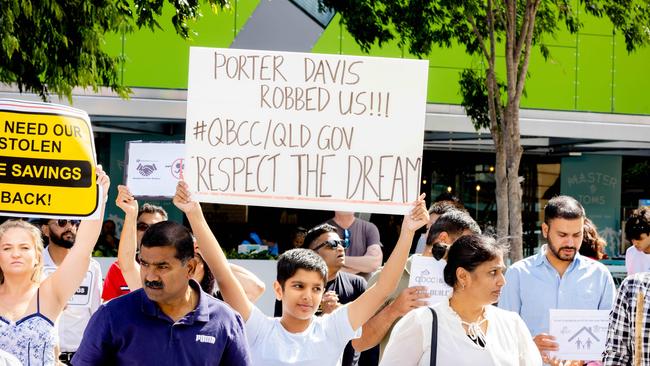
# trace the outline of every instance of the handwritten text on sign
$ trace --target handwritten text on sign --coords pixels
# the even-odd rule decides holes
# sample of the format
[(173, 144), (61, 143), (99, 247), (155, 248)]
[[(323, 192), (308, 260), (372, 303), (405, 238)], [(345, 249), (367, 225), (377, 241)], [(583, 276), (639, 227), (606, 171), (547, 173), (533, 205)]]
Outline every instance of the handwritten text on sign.
[(185, 178), (201, 201), (273, 206), (394, 213), (408, 211), (409, 203), (419, 195), (426, 97), (427, 61), (225, 49), (191, 48), (186, 133), (187, 155)]
[(60, 105), (3, 99), (0, 104), (0, 214), (12, 216), (61, 217), (88, 217), (96, 211), (98, 194), (95, 182), (95, 153), (90, 120), (84, 111)]

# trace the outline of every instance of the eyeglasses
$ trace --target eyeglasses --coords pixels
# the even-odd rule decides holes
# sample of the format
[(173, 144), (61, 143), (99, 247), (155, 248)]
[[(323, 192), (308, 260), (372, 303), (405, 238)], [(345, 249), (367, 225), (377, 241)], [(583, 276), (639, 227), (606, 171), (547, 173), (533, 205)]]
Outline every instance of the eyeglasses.
[(322, 248), (326, 246), (330, 248), (331, 249), (336, 249), (339, 245), (343, 247), (344, 249), (348, 247), (349, 246), (349, 242), (345, 243), (347, 242), (344, 240), (328, 240), (324, 242), (318, 245), (318, 246), (312, 249), (315, 251), (317, 251)]
[(149, 224), (142, 222), (138, 222), (136, 226), (137, 230), (140, 231), (146, 231), (150, 226)]
[(349, 247), (350, 243), (350, 231), (348, 229), (344, 229), (344, 238), (345, 244), (344, 248), (345, 248)]
[(60, 219), (56, 221), (56, 222), (59, 227), (63, 228), (70, 224), (73, 226), (77, 226), (77, 228), (80, 224), (80, 220), (72, 220)]

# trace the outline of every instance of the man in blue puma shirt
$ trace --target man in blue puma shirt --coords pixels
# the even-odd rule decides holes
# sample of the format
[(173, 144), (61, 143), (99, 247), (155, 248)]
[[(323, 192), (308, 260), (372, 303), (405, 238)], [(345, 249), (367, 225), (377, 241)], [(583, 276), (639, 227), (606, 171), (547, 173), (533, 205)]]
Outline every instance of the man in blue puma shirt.
[(197, 263), (194, 254), (193, 238), (189, 230), (177, 223), (165, 221), (151, 226), (143, 236), (140, 255), (141, 275), (143, 288), (115, 299), (100, 307), (90, 320), (79, 348), (72, 361), (73, 365), (204, 365), (239, 365), (246, 366), (251, 364), (242, 318), (227, 305), (203, 292), (196, 281), (191, 279)]

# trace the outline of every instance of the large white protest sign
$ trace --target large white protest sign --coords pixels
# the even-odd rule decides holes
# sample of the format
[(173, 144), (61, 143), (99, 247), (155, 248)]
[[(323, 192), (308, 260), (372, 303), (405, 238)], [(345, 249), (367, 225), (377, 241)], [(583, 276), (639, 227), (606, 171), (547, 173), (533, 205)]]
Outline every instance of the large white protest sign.
[(411, 266), (409, 282), (409, 287), (416, 286), (425, 286), (430, 297), (426, 299), (431, 307), (442, 301), (447, 300), (451, 293), (452, 288), (445, 283), (444, 278), (444, 269), (446, 265), (446, 261), (442, 259), (438, 260), (432, 257), (415, 256), (411, 261)]
[(210, 202), (389, 213), (406, 213), (419, 194), (425, 114), (428, 61), (416, 60), (228, 49), (198, 48), (192, 47), (190, 53), (186, 131), (187, 159), (184, 177), (198, 200)]
[(174, 196), (178, 180), (182, 177), (183, 166), (185, 153), (185, 145), (181, 142), (153, 142), (131, 141), (127, 143), (127, 165), (125, 169), (125, 181), (131, 193), (135, 196), (140, 198), (159, 199), (170, 198)]
[(607, 335), (609, 316), (609, 310), (580, 310), (550, 309), (550, 315), (549, 332), (552, 336), (556, 337), (556, 341), (559, 345), (559, 351), (551, 353), (560, 360), (600, 360), (605, 347), (605, 343)]

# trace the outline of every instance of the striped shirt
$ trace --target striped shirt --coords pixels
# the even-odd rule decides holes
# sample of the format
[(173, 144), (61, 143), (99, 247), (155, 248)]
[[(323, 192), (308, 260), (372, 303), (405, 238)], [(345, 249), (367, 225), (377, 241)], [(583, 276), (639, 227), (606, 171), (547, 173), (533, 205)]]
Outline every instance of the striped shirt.
[(603, 354), (603, 362), (605, 366), (612, 365), (650, 365), (650, 272), (642, 272), (627, 277), (622, 283), (615, 301), (614, 307), (611, 313), (605, 350)]

